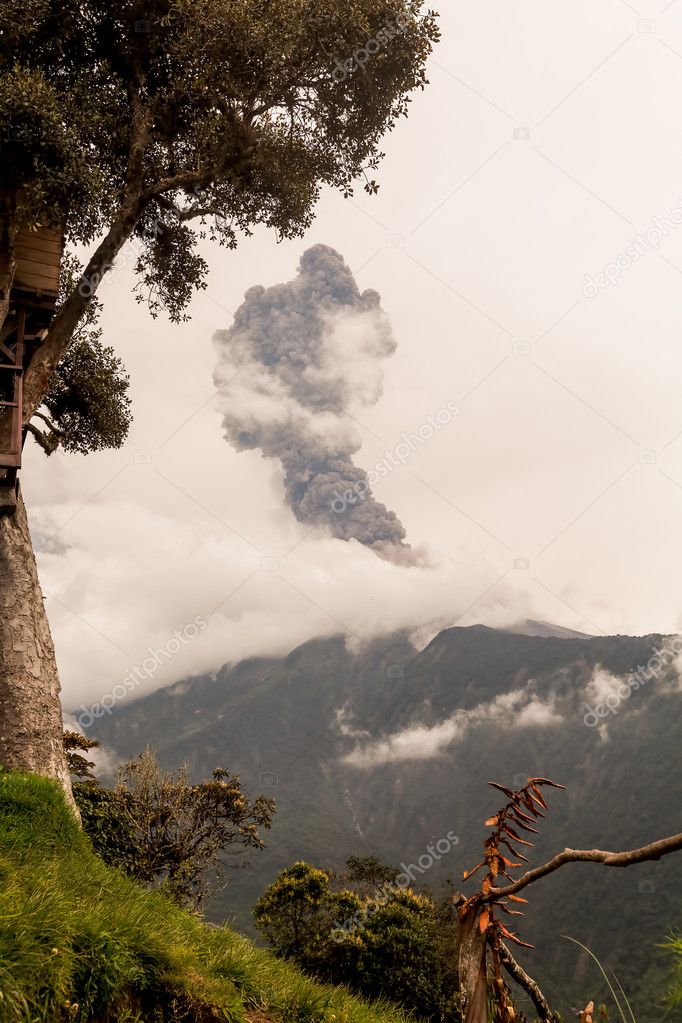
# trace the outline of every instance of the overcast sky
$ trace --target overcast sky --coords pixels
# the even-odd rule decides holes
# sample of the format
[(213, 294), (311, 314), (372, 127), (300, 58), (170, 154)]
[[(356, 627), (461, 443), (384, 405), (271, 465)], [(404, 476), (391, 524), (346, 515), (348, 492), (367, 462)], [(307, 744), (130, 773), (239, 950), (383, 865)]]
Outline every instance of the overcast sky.
[[(83, 458), (28, 451), (23, 476), (68, 708), (94, 701), (199, 615), (208, 626), (139, 688), (140, 693), (254, 653), (283, 653), (311, 636), (344, 631), (356, 640), (396, 627), (413, 626), (421, 643), (443, 626), (481, 622), (501, 625), (530, 615), (594, 633), (672, 631), (682, 626), (679, 577), (682, 551), (682, 1), (575, 0), (570, 6), (530, 0), (446, 3), (442, 17), (443, 39), (431, 67), (431, 87), (415, 98), (410, 115), (386, 141), (379, 197), (324, 195), (307, 238), (279, 245), (262, 229), (233, 252), (208, 249), (209, 288), (192, 302), (192, 322), (179, 326), (152, 319), (131, 297), (132, 278), (125, 257), (103, 287), (105, 339), (121, 353), (131, 374), (135, 423), (123, 450)], [(399, 567), (354, 542), (342, 542), (297, 521), (283, 499), (281, 468), (255, 451), (236, 453), (224, 439), (212, 376), (217, 360), (212, 335), (229, 327), (248, 287), (292, 280), (302, 252), (319, 241), (341, 251), (361, 287), (379, 290), (399, 348), (384, 364), (383, 396), (359, 417), (363, 444), (354, 461), (367, 470), (452, 401), (460, 412), (374, 488), (377, 498), (398, 514), (412, 546), (425, 549), (429, 567)]]

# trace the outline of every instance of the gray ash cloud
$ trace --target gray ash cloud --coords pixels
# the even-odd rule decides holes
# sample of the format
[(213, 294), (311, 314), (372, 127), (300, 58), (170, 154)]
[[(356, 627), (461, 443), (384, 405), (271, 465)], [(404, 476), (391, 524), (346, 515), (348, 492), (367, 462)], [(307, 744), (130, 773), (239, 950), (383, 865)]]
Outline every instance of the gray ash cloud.
[[(278, 460), (283, 467), (286, 499), (299, 522), (327, 527), (332, 536), (345, 541), (356, 540), (387, 559), (403, 564), (417, 563), (411, 547), (404, 542), (406, 532), (397, 515), (373, 497), (366, 472), (352, 461), (362, 443), (354, 413), (377, 402), (382, 392), (382, 361), (393, 354), (397, 346), (378, 294), (372, 290), (360, 292), (352, 273), (339, 253), (326, 245), (316, 245), (302, 254), (296, 279), (268, 288), (257, 286), (248, 290), (229, 330), (218, 331), (213, 338), (219, 358), (214, 377), (219, 396), (226, 440), (238, 451), (260, 449), (264, 457)], [(354, 502), (342, 499), (348, 494), (359, 496)]]

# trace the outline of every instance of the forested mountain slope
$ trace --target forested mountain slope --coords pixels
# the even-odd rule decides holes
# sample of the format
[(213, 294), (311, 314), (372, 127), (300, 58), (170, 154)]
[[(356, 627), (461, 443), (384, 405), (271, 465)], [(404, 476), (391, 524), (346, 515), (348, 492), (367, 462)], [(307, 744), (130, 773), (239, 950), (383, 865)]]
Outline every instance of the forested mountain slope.
[[(484, 821), (500, 802), (487, 780), (512, 784), (516, 776), (545, 775), (564, 783), (568, 791), (556, 794), (532, 859), (540, 863), (561, 848), (630, 848), (682, 829), (682, 686), (671, 655), (653, 660), (665, 637), (559, 637), (499, 631), (478, 626), (444, 630), (419, 652), (401, 632), (359, 648), (341, 636), (310, 641), (283, 658), (258, 658), (223, 667), (215, 676), (191, 679), (137, 702), (121, 705), (91, 728), (120, 758), (152, 744), (168, 766), (187, 759), (198, 776), (220, 764), (240, 773), (249, 791), (275, 795), (279, 807), (266, 852), (253, 856), (250, 868), (235, 872), (227, 889), (217, 895), (210, 910), (214, 919), (235, 918), (241, 928), (250, 928), (249, 911), (260, 892), (282, 867), (298, 859), (339, 867), (351, 853), (374, 853), (391, 863), (417, 864), (429, 845), (453, 831), (460, 842), (417, 879), (436, 891), (448, 876), (456, 880), (479, 859)], [(618, 871), (591, 864), (568, 866), (531, 889), (522, 934), (538, 948), (521, 957), (565, 1013), (581, 1000), (602, 998), (595, 966), (560, 934), (570, 934), (587, 944), (616, 971), (634, 1002), (639, 1023), (664, 1018), (651, 997), (663, 989), (667, 964), (654, 947), (682, 922), (682, 855)], [(638, 688), (623, 681), (647, 663)], [(604, 718), (589, 713), (600, 705)]]

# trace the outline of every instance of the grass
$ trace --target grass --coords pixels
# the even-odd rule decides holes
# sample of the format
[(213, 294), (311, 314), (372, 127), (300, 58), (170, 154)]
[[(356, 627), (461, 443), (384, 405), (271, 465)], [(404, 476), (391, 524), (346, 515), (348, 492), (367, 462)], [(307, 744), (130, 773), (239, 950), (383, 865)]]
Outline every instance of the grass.
[(33, 776), (2, 772), (0, 776), (0, 1023), (49, 1023), (71, 1020), (77, 1023), (122, 1023), (225, 1020), (237, 1023), (405, 1023), (406, 1017), (385, 1004), (368, 1004), (337, 987), (321, 986), (229, 929), (209, 926), (156, 893), (147, 892), (97, 858), (70, 815), (58, 788), (50, 781)]
[(615, 989), (603, 965), (596, 955), (586, 946), (571, 936), (565, 935), (561, 936), (572, 942), (586, 952), (595, 963), (599, 969), (612, 997), (622, 1023), (637, 1023), (630, 1003), (616, 975), (611, 971), (613, 979), (619, 990), (624, 1004), (627, 1008), (627, 1016), (624, 1008), (619, 999)]
[(678, 933), (670, 937), (670, 941), (663, 946), (668, 952), (672, 953), (674, 965), (672, 983), (668, 993), (671, 1006), (676, 1007), (682, 1007), (682, 934)]

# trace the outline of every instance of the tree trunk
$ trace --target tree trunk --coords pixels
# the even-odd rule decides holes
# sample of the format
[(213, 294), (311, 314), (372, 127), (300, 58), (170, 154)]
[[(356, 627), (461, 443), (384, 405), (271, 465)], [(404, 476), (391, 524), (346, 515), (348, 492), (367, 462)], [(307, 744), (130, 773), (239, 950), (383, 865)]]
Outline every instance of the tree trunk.
[(487, 1023), (487, 995), (486, 946), (485, 937), (479, 930), (477, 906), (460, 915), (459, 946), (459, 973), (460, 995), (462, 1002), (462, 1011), (464, 1023)]
[(74, 813), (78, 815), (72, 792), (62, 740), (63, 729), (59, 681), (53, 644), (40, 586), (24, 502), (20, 492), (14, 513), (0, 516), (0, 763), (3, 767), (34, 773), (55, 779), (59, 782)]

